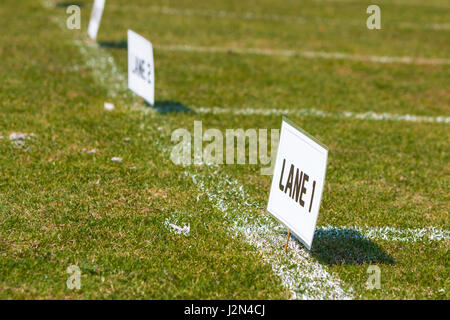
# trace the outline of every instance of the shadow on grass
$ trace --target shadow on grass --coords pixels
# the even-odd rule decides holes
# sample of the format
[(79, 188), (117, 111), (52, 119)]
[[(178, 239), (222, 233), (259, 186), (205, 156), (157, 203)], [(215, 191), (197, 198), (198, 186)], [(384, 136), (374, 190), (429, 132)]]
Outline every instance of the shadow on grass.
[(387, 264), (391, 265), (395, 264), (394, 258), (387, 253), (375, 243), (365, 237), (359, 232), (350, 228), (338, 230), (332, 228), (328, 229), (322, 229), (316, 230), (311, 252), (314, 257), (318, 259), (321, 263), (329, 265), (352, 265), (375, 264)]
[(125, 40), (121, 40), (123, 41), (99, 41), (98, 43), (100, 47), (112, 49), (127, 49), (127, 41)]
[(83, 2), (58, 2), (56, 6), (60, 8), (66, 8), (72, 5), (75, 5), (80, 7), (81, 8), (85, 7)]
[(194, 112), (193, 110), (176, 101), (165, 100), (159, 101), (155, 101), (155, 105), (153, 107), (144, 100), (145, 105), (151, 108), (152, 108), (161, 114), (170, 113), (192, 112)]

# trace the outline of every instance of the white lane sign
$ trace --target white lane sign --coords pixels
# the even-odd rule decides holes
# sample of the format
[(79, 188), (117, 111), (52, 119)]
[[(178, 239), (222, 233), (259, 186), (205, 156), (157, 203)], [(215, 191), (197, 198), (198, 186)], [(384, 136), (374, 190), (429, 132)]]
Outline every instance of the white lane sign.
[(151, 42), (131, 30), (128, 30), (128, 88), (146, 100), (150, 105), (154, 105), (154, 71), (153, 48)]
[(290, 229), (307, 248), (311, 250), (315, 229), (320, 207), (322, 193), (325, 181), (328, 148), (305, 131), (286, 118), (283, 118), (277, 155), (267, 209), (273, 215)]

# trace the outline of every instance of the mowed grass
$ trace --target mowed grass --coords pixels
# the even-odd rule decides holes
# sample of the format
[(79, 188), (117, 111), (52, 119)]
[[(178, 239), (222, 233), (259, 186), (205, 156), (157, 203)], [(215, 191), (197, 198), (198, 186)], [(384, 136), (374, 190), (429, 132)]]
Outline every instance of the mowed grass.
[[(286, 299), (289, 294), (256, 249), (230, 235), (221, 212), (212, 205), (184, 172), (190, 169), (174, 165), (169, 159), (171, 130), (181, 127), (193, 131), (193, 120), (202, 120), (205, 128), (279, 128), (281, 119), (276, 116), (201, 115), (193, 113), (145, 114), (128, 109), (136, 100), (128, 96), (112, 99), (117, 108), (111, 113), (103, 111), (103, 102), (111, 99), (73, 43), (82, 36), (79, 31), (61, 30), (57, 24), (48, 23), (52, 16), (64, 17), (64, 4), (46, 12), (39, 2), (23, 1), (19, 7), (10, 1), (0, 9), (2, 29), (7, 29), (0, 52), (4, 60), (0, 66), (1, 135), (0, 230), (0, 298), (252, 298)], [(316, 109), (325, 111), (382, 112), (436, 116), (450, 116), (449, 65), (424, 66), (248, 55), (233, 53), (233, 47), (248, 47), (351, 52), (374, 55), (401, 55), (447, 58), (449, 31), (386, 28), (381, 32), (365, 29), (366, 3), (307, 2), (300, 4), (290, 3), (239, 1), (198, 3), (185, 1), (156, 2), (152, 5), (204, 10), (304, 16), (311, 21), (305, 25), (240, 19), (222, 19), (197, 16), (153, 14), (145, 9), (147, 2), (108, 1), (99, 35), (101, 49), (112, 55), (124, 74), (126, 70), (126, 29), (132, 29), (150, 39), (155, 46), (156, 98), (158, 104), (175, 103), (193, 109), (198, 107)], [(448, 230), (449, 192), (449, 124), (414, 123), (292, 116), (292, 120), (327, 144), (330, 149), (326, 184), (318, 223), (335, 225), (416, 228), (433, 226)], [(410, 298), (449, 299), (448, 241), (410, 243), (382, 241), (357, 242), (342, 238), (339, 243), (317, 238), (311, 254), (352, 288), (356, 298), (406, 299)], [(252, 200), (264, 208), (272, 177), (259, 175), (259, 166), (228, 165), (218, 168), (211, 177), (212, 184), (230, 176), (243, 184)], [(415, 21), (445, 23), (450, 10), (441, 10), (439, 0), (427, 6), (402, 5), (399, 1), (382, 9), (382, 17), (396, 22)], [(223, 46), (231, 49), (229, 54), (166, 51), (157, 47), (166, 44), (185, 44), (203, 46)], [(66, 288), (66, 268), (74, 263), (81, 267), (83, 289), (74, 292)], [(368, 264), (378, 264), (382, 271), (382, 290), (365, 290)], [(37, 134), (18, 149), (7, 139), (11, 131)], [(191, 235), (187, 237), (170, 233), (166, 219), (173, 223), (191, 225)], [(83, 33), (90, 13), (90, 3), (82, 0)], [(345, 22), (353, 19), (362, 19), (360, 28)], [(123, 157), (123, 163), (113, 163), (111, 157)], [(87, 154), (83, 149), (97, 148), (96, 154)], [(209, 174), (210, 168), (195, 168)]]
[[(241, 1), (235, 0), (223, 2), (219, 0), (206, 2), (196, 1), (169, 1), (159, 0), (149, 3), (145, 0), (139, 0), (128, 3), (119, 0), (110, 2), (109, 7), (105, 13), (112, 21), (108, 26), (104, 25), (103, 36), (108, 35), (109, 40), (115, 33), (134, 27), (138, 32), (151, 34), (154, 44), (180, 44), (210, 46), (225, 46), (231, 49), (235, 46), (277, 49), (296, 49), (354, 53), (365, 55), (415, 56), (442, 57), (449, 57), (448, 30), (444, 32), (431, 28), (436, 25), (444, 25), (448, 28), (449, 10), (441, 7), (410, 7), (403, 4), (381, 1), (377, 3), (381, 8), (382, 22), (382, 30), (370, 33), (366, 26), (366, 8), (374, 3), (370, 1), (279, 1), (265, 0)], [(144, 17), (146, 23), (140, 24), (141, 19), (132, 19), (139, 16)]]
[[(206, 203), (196, 203), (196, 187), (181, 174), (182, 170), (163, 157), (155, 147), (153, 138), (158, 136), (157, 126), (148, 126), (150, 132), (141, 130), (141, 123), (147, 120), (139, 113), (129, 114), (119, 109), (108, 114), (102, 109), (106, 96), (104, 88), (98, 86), (88, 70), (74, 71), (74, 66), (83, 64), (69, 34), (64, 33), (54, 24), (42, 23), (41, 16), (50, 14), (33, 1), (28, 1), (19, 12), (16, 22), (1, 18), (3, 28), (9, 27), (13, 34), (23, 34), (2, 51), (6, 60), (2, 64), (2, 91), (1, 144), (1, 259), (0, 298), (151, 298), (155, 299), (182, 298), (288, 298), (288, 294), (267, 266), (263, 264), (257, 252), (244, 243), (228, 237), (222, 226), (221, 216)], [(82, 291), (68, 291), (66, 267), (78, 264), (82, 273)], [(16, 148), (7, 138), (11, 132), (32, 132), (36, 134), (23, 148)], [(188, 237), (173, 234), (165, 223), (166, 217), (172, 223), (189, 223), (192, 231)], [(1, 11), (5, 18), (18, 10), (12, 2)], [(110, 159), (118, 156), (124, 158), (121, 164), (114, 163)], [(85, 154), (84, 148), (98, 150), (96, 154)]]

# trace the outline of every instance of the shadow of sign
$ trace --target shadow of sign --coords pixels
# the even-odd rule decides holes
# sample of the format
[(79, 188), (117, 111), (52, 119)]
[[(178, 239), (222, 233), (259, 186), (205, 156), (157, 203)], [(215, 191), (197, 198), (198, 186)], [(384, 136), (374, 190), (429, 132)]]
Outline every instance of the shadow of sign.
[(145, 101), (145, 104), (150, 107), (151, 107), (157, 111), (158, 113), (162, 114), (174, 112), (174, 113), (187, 112), (194, 112), (193, 110), (189, 108), (178, 102), (169, 100), (164, 100), (160, 101), (155, 101), (155, 105), (153, 106), (152, 106)]
[(114, 49), (127, 49), (128, 47), (127, 41), (125, 40), (121, 40), (123, 41), (99, 41), (98, 43), (100, 47)]
[(350, 228), (337, 230), (333, 228), (316, 230), (311, 252), (314, 257), (318, 259), (321, 263), (329, 265), (352, 265), (375, 264), (387, 264), (391, 265), (395, 264), (395, 259), (387, 253), (375, 243), (356, 230)]

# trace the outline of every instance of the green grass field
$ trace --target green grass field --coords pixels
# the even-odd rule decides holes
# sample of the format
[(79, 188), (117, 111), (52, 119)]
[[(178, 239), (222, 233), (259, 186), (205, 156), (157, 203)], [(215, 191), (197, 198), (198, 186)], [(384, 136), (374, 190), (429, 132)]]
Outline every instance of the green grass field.
[[(75, 1), (81, 8), (82, 30), (66, 29), (66, 8), (71, 2), (20, 0), (4, 0), (0, 6), (0, 174), (0, 299), (450, 299), (449, 211), (450, 205), (450, 7), (448, 0), (375, 1), (381, 8), (382, 30), (366, 29), (366, 8), (372, 1), (342, 0), (277, 1), (273, 0), (208, 1), (178, 0), (107, 0), (96, 44), (85, 35), (93, 1)], [(202, 121), (204, 129), (280, 129), (282, 112), (329, 147), (327, 174), (316, 235), (311, 253), (293, 239), (287, 254), (282, 253), (287, 231), (265, 210), (272, 176), (260, 175), (261, 165), (183, 166), (171, 162), (171, 133), (179, 127), (193, 131), (194, 121)], [(153, 109), (127, 89), (127, 29), (131, 29), (153, 42), (155, 58), (156, 104)], [(77, 265), (81, 270), (81, 290), (69, 290), (66, 285), (68, 266)], [(381, 289), (366, 289), (368, 265), (377, 265), (381, 271)], [(191, 226), (189, 236), (173, 233), (168, 223)], [(24, 140), (12, 141), (9, 136), (15, 132), (33, 134)], [(407, 63), (396, 61), (383, 62), (380, 57), (410, 57)], [(115, 104), (113, 112), (104, 111), (104, 101)], [(388, 114), (387, 119), (372, 119), (379, 114)], [(124, 160), (119, 163), (110, 160), (118, 156)], [(345, 54), (324, 57), (322, 53)]]

